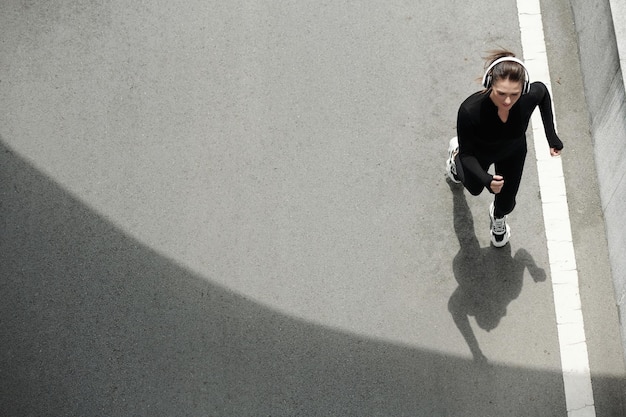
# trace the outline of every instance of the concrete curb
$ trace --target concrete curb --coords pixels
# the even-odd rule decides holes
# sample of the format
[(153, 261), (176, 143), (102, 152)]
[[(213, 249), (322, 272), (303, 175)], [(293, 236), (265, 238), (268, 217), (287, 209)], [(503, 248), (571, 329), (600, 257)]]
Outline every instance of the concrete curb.
[[(611, 11), (619, 59), (621, 69), (626, 68), (626, 3), (621, 0), (609, 0)], [(626, 89), (626, 79), (624, 76), (624, 71), (622, 71), (622, 82), (623, 80), (625, 91)]]
[(582, 0), (570, 0), (577, 32), (582, 75), (584, 83), (584, 90), (591, 120), (591, 131), (603, 213), (606, 226), (608, 246), (616, 300), (619, 309), (622, 326), (622, 344), (626, 347), (626, 259), (623, 255), (626, 251), (626, 231), (623, 226), (623, 209), (626, 204), (626, 160), (619, 156), (626, 154), (626, 81), (622, 69), (626, 67), (626, 4), (621, 0), (602, 0), (598, 2), (589, 2)]

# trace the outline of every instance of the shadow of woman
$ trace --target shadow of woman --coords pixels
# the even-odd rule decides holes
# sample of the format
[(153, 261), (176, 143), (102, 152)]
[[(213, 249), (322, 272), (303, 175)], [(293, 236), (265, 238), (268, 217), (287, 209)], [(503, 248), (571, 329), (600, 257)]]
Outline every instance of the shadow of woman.
[(503, 248), (487, 247), (481, 248), (475, 233), (472, 214), (466, 200), (463, 187), (449, 182), (453, 197), (454, 228), (461, 247), (453, 262), (453, 269), (458, 286), (449, 299), (448, 308), (456, 325), (467, 342), (475, 361), (485, 363), (487, 359), (482, 352), (468, 318), (472, 315), (481, 329), (488, 331), (495, 329), (506, 314), (508, 304), (520, 295), (523, 284), (524, 271), (527, 267), (535, 283), (546, 281), (546, 272), (536, 265), (531, 255), (524, 249), (519, 249), (512, 257), (510, 243)]

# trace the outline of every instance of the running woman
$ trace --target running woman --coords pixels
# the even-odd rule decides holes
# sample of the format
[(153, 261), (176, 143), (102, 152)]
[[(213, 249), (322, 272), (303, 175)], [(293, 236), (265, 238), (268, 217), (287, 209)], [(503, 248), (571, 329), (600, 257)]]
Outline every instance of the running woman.
[[(461, 183), (473, 195), (479, 195), (485, 188), (496, 197), (489, 207), (491, 228), (490, 232), (492, 244), (496, 247), (503, 247), (508, 243), (510, 236), (510, 228), (506, 221), (507, 217), (514, 209), (527, 153), (526, 132), (534, 109), (538, 106), (541, 114), (545, 132), (552, 156), (559, 156), (564, 145), (557, 135), (554, 125), (551, 98), (546, 85), (541, 82), (530, 83), (528, 72), (522, 61), (516, 58), (513, 53), (507, 50), (492, 51), (487, 59), (485, 72), (482, 80), (483, 90), (470, 95), (460, 106), (457, 118), (457, 137), (450, 140), (446, 165), (447, 176), (455, 183)], [(494, 175), (487, 172), (492, 164), (494, 168)]]

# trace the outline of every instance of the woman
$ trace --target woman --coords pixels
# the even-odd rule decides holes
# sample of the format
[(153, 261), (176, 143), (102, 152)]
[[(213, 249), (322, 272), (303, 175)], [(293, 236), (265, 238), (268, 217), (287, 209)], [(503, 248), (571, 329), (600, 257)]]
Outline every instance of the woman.
[[(490, 206), (491, 241), (494, 246), (501, 247), (506, 245), (510, 237), (510, 228), (506, 222), (506, 216), (513, 211), (522, 175), (527, 149), (525, 133), (534, 110), (538, 105), (552, 156), (560, 155), (563, 145), (556, 133), (554, 125), (551, 100), (547, 87), (541, 82), (530, 83), (527, 70), (522, 62), (509, 50), (494, 51), (487, 59), (486, 71), (483, 77), (483, 90), (468, 97), (460, 106), (457, 119), (457, 137), (450, 140), (446, 165), (448, 177), (456, 183), (461, 182), (472, 195), (480, 194), (484, 187), (496, 196)], [(487, 173), (491, 165), (494, 165), (495, 175)]]

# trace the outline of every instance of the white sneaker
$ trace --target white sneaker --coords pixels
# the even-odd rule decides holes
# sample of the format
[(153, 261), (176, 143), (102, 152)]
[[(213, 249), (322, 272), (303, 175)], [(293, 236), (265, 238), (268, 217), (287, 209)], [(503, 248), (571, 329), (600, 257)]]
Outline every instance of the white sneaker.
[(458, 184), (460, 181), (457, 176), (456, 165), (454, 159), (459, 150), (458, 139), (457, 137), (453, 137), (449, 143), (448, 154), (448, 158), (446, 161), (446, 172), (451, 181)]
[(510, 238), (510, 228), (506, 221), (507, 215), (502, 218), (495, 218), (494, 213), (494, 203), (492, 202), (490, 206), (489, 212), (490, 218), (490, 226), (491, 228), (490, 233), (491, 237), (491, 241), (494, 246), (499, 248), (505, 246), (508, 242)]

